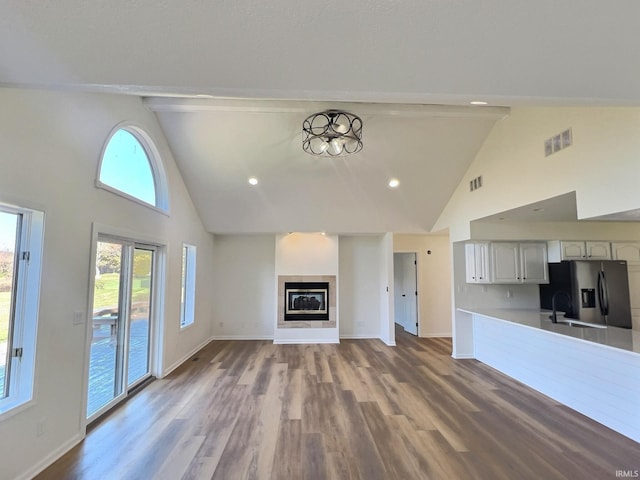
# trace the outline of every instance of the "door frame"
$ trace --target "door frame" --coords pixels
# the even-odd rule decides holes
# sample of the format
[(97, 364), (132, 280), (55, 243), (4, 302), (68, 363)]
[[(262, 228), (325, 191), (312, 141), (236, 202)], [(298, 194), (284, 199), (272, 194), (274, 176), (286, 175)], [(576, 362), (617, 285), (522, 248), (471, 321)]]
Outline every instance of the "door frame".
[[(421, 296), (422, 298), (421, 290), (420, 267), (421, 264), (420, 259), (420, 252), (415, 250), (394, 250), (392, 254), (401, 253), (408, 253), (415, 254), (415, 258), (416, 262), (415, 266), (416, 280), (416, 290), (418, 293), (416, 296), (416, 312), (417, 332), (417, 337), (420, 337), (421, 327), (422, 327), (421, 316)], [(395, 310), (394, 313), (394, 324), (395, 322)], [(395, 268), (395, 261), (394, 263), (394, 270)], [(395, 284), (394, 286), (394, 293), (395, 291)], [(392, 280), (395, 282), (395, 279)]]
[[(155, 248), (155, 257), (154, 270), (152, 278), (152, 301), (149, 319), (150, 330), (149, 361), (149, 372), (152, 377), (161, 377), (163, 369), (164, 325), (164, 312), (166, 277), (166, 246), (164, 241), (154, 237), (124, 228), (93, 222), (91, 235), (88, 285), (85, 322), (85, 340), (83, 356), (84, 360), (84, 372), (80, 418), (81, 430), (86, 434), (87, 427), (90, 423), (86, 415), (88, 395), (88, 390), (91, 343), (93, 333), (91, 324), (95, 286), (95, 270), (97, 251), (97, 242), (102, 238), (111, 239), (129, 244)], [(128, 387), (124, 385), (124, 394), (119, 396), (108, 404), (110, 408), (128, 396)], [(99, 414), (93, 416), (91, 422), (107, 410), (101, 409)], [(137, 382), (133, 388), (141, 382)]]

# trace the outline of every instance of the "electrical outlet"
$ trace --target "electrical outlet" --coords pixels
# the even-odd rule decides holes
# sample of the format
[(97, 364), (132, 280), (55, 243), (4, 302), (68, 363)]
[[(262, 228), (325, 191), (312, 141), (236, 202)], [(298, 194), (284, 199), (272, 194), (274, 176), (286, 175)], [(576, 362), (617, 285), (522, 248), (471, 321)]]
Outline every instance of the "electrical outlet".
[(220, 328), (224, 328), (224, 324), (223, 322), (219, 322), (219, 326)]
[(512, 298), (513, 296), (513, 292), (511, 290), (507, 290), (506, 294), (507, 298)]

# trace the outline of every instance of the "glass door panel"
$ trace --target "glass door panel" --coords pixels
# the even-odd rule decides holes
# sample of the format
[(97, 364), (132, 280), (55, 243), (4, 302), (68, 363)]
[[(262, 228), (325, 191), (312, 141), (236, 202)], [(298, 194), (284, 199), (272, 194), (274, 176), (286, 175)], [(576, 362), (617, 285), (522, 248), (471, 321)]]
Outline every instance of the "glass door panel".
[(122, 327), (124, 311), (125, 285), (122, 281), (126, 273), (126, 250), (123, 244), (104, 241), (97, 241), (93, 311), (92, 318), (92, 336), (90, 354), (87, 408), (88, 418), (123, 393), (122, 370), (123, 348), (123, 339), (125, 331)]
[(7, 212), (0, 212), (0, 398), (5, 398), (8, 394), (9, 377), (11, 354), (12, 321), (15, 307), (15, 282), (16, 278), (18, 243), (17, 233), (20, 227), (20, 215)]
[(131, 300), (131, 305), (129, 319), (128, 366), (127, 385), (131, 386), (143, 378), (149, 373), (150, 329), (151, 298), (154, 257), (154, 250), (135, 247), (133, 257)]

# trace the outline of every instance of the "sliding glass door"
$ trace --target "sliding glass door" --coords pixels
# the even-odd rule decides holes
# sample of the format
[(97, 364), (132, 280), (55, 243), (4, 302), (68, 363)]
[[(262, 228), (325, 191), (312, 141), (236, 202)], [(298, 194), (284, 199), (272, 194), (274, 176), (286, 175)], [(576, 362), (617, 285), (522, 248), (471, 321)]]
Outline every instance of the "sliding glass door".
[(106, 237), (99, 237), (96, 248), (96, 259), (92, 322), (92, 334), (89, 364), (87, 418), (91, 419), (105, 411), (126, 396), (129, 389), (147, 378), (150, 374), (150, 343), (152, 328), (152, 301), (155, 255), (155, 247)]

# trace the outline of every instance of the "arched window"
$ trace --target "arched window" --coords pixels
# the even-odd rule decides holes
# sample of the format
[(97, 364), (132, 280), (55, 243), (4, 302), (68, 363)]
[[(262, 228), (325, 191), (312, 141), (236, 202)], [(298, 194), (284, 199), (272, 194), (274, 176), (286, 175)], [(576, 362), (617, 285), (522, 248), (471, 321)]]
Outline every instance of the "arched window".
[(131, 126), (117, 127), (109, 137), (103, 152), (99, 168), (98, 186), (107, 189), (131, 199), (156, 207), (164, 211), (168, 211), (168, 199), (165, 174), (157, 150), (148, 135), (141, 129)]

